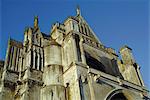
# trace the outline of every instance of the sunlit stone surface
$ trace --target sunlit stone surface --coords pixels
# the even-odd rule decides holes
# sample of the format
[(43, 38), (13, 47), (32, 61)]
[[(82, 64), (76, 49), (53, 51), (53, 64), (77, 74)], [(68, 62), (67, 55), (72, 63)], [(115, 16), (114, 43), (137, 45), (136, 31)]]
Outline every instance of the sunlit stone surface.
[(0, 100), (144, 100), (148, 100), (147, 91), (145, 87), (139, 70), (139, 66), (135, 60), (132, 54), (132, 49), (127, 46), (123, 46), (120, 50), (121, 59), (120, 60), (114, 49), (104, 46), (89, 26), (81, 15), (80, 9), (77, 7), (77, 15), (69, 17), (62, 23), (55, 23), (52, 27), (50, 35), (41, 32), (38, 23), (38, 19), (37, 15), (34, 19), (34, 26), (26, 28), (24, 34), (24, 39), (23, 43), (10, 38), (8, 44), (5, 62), (0, 60)]

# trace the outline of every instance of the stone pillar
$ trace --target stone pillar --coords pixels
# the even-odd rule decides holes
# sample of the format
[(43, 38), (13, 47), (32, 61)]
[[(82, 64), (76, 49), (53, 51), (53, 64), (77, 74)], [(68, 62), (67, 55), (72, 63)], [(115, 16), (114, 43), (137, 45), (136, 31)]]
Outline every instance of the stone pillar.
[(5, 61), (4, 70), (8, 68), (10, 60), (12, 59), (10, 59), (11, 47), (10, 41), (9, 39), (8, 44), (6, 55)]
[(91, 100), (96, 100), (95, 98), (94, 87), (93, 89), (93, 84), (94, 80), (93, 82), (93, 77), (92, 73), (89, 73), (88, 77), (88, 81), (90, 92), (91, 96)]
[(56, 43), (50, 43), (52, 44), (46, 47), (44, 47), (45, 56), (44, 54), (45, 62), (45, 64), (43, 76), (44, 88), (43, 86), (42, 92), (43, 100), (45, 100), (47, 98), (50, 100), (65, 100), (65, 88), (63, 82), (63, 72), (62, 59), (62, 55), (61, 46)]
[(13, 55), (14, 47), (11, 46), (10, 55), (9, 53), (10, 56), (9, 61), (9, 65), (8, 69), (11, 69), (12, 65)]
[(22, 51), (24, 50), (20, 49), (19, 58), (19, 68), (20, 66), (19, 70), (22, 71), (23, 70), (22, 65), (22, 56), (23, 58)]
[(88, 35), (89, 37), (90, 35), (90, 31), (89, 27), (87, 27)]
[(83, 39), (84, 38), (80, 37), (80, 45), (81, 55), (82, 63), (86, 64), (86, 60), (84, 51), (83, 44)]
[(85, 27), (86, 26), (82, 24), (83, 30), (83, 34), (86, 35)]

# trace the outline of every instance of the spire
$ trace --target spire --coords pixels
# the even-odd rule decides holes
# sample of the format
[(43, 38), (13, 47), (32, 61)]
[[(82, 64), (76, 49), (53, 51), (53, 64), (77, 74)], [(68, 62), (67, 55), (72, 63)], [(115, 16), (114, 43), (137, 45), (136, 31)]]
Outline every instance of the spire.
[(77, 17), (78, 15), (81, 16), (80, 8), (78, 4), (77, 6), (77, 10), (76, 8), (77, 13)]
[(11, 37), (9, 35), (8, 42), (9, 46), (11, 43)]
[(35, 16), (34, 19), (34, 28), (37, 29), (38, 27), (38, 22), (39, 24), (38, 20), (38, 16)]

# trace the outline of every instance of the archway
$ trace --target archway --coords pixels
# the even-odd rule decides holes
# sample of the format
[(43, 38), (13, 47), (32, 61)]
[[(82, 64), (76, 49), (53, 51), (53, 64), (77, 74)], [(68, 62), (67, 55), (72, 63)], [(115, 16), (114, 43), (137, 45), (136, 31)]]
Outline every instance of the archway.
[(108, 100), (128, 100), (124, 95), (123, 93), (119, 93), (114, 95)]
[(129, 93), (131, 92), (121, 89), (116, 89), (111, 91), (110, 91), (106, 97), (106, 99), (104, 100), (136, 100), (131, 96), (133, 95)]

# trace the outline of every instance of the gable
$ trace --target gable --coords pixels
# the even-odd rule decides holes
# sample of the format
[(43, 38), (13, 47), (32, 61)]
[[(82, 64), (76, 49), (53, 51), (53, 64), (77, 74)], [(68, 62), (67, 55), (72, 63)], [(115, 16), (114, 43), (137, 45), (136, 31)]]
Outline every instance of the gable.
[(88, 24), (84, 18), (80, 15), (81, 16), (76, 16), (76, 17), (79, 21), (79, 32), (91, 38), (93, 39), (91, 40), (95, 40), (94, 41), (99, 43), (102, 44), (100, 40), (98, 38), (94, 32)]

